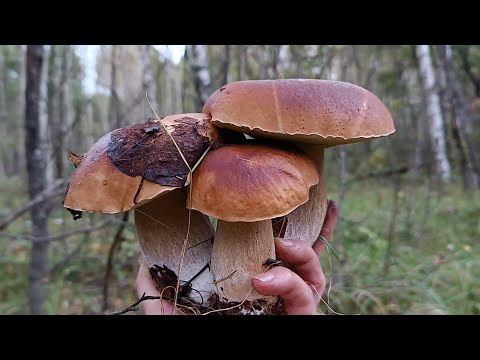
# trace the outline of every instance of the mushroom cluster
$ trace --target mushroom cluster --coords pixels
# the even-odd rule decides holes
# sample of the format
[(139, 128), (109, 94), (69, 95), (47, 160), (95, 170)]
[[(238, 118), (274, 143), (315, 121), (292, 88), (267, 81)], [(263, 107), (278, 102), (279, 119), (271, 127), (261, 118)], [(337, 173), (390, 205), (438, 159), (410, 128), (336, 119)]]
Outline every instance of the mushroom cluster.
[[(281, 301), (275, 297), (265, 297), (254, 291), (251, 285), (252, 277), (269, 268), (267, 260), (275, 258), (273, 220), (282, 219), (282, 230), (274, 235), (304, 240), (311, 244), (318, 238), (326, 214), (327, 200), (324, 160), (324, 149), (336, 145), (358, 142), (389, 135), (395, 131), (392, 117), (382, 101), (369, 91), (350, 83), (322, 80), (281, 79), (232, 82), (218, 89), (210, 96), (199, 114), (177, 114), (115, 130), (101, 138), (82, 158), (71, 178), (64, 205), (77, 218), (85, 211), (113, 214), (131, 210), (135, 210), (135, 224), (140, 246), (160, 290), (171, 285), (171, 277), (180, 285), (179, 300), (197, 307), (200, 313), (225, 310), (230, 314), (281, 314)], [(166, 298), (173, 299), (174, 291), (164, 291)], [(245, 133), (254, 139), (247, 139)]]

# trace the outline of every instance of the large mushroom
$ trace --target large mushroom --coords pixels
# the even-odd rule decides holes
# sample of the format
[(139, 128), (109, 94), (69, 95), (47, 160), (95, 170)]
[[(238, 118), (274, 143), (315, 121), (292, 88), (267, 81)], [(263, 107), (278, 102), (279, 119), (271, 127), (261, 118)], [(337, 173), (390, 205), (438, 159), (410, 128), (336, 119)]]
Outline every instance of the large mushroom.
[(231, 313), (278, 313), (280, 309), (276, 297), (266, 297), (253, 290), (251, 282), (253, 277), (267, 269), (266, 260), (275, 258), (274, 238), (272, 228), (272, 219), (287, 214), (308, 200), (310, 188), (320, 180), (313, 161), (302, 151), (294, 147), (284, 148), (252, 142), (252, 144), (226, 145), (207, 154), (194, 173), (192, 185), (192, 198), (187, 203), (189, 208), (194, 209), (217, 219), (217, 228), (211, 256), (211, 268), (216, 291), (219, 297), (219, 308), (227, 308), (229, 304), (237, 307)]
[(368, 90), (353, 84), (336, 81), (305, 79), (280, 79), (273, 80), (239, 81), (230, 83), (215, 91), (206, 101), (202, 111), (212, 117), (211, 121), (215, 126), (245, 133), (255, 138), (270, 138), (295, 143), (308, 153), (315, 162), (320, 178), (318, 184), (311, 187), (309, 201), (287, 215), (287, 222), (284, 237), (302, 239), (312, 244), (319, 236), (326, 212), (327, 202), (324, 162), (324, 149), (333, 146), (364, 141), (392, 134), (395, 130), (391, 115), (382, 101)]
[[(175, 277), (179, 277), (183, 285), (195, 276), (195, 281), (188, 285), (192, 299), (201, 302), (202, 297), (208, 297), (213, 285), (209, 269), (205, 267), (210, 260), (214, 230), (207, 216), (194, 210), (190, 212), (186, 209), (187, 187), (190, 182), (189, 171), (171, 138), (174, 138), (190, 167), (193, 167), (209, 147), (214, 148), (221, 145), (222, 135), (209, 122), (209, 116), (199, 113), (174, 115), (129, 126), (109, 132), (94, 144), (84, 156), (74, 159), (76, 168), (71, 177), (63, 206), (74, 214), (74, 219), (80, 218), (83, 211), (110, 214), (134, 210), (136, 231), (141, 248), (150, 267), (155, 266), (156, 275), (161, 281), (164, 273), (163, 285), (170, 286)], [(178, 271), (190, 216), (188, 244), (180, 275)]]

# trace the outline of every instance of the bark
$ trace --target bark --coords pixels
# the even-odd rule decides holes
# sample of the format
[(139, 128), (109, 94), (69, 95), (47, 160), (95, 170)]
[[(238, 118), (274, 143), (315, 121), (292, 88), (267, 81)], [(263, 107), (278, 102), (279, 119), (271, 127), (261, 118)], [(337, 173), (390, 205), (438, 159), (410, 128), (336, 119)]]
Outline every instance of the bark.
[(303, 61), (303, 46), (301, 45), (290, 45), (290, 53), (293, 70), (293, 73), (294, 77), (299, 78), (303, 78), (305, 73), (304, 74)]
[(430, 136), (436, 165), (436, 171), (440, 178), (441, 182), (446, 183), (450, 182), (451, 178), (451, 168), (447, 153), (444, 129), (444, 122), (441, 110), (439, 96), (437, 92), (435, 75), (430, 52), (429, 45), (416, 45), (416, 54), (418, 62), (418, 66), (420, 81), (422, 88), (427, 111), (427, 116), (429, 123)]
[(240, 81), (245, 79), (246, 75), (246, 71), (247, 53), (247, 45), (238, 45), (237, 48), (237, 56), (238, 68), (238, 72), (237, 76)]
[(110, 94), (109, 117), (109, 126), (111, 127), (118, 128), (122, 127), (122, 120), (120, 114), (119, 104), (120, 102), (118, 94), (117, 73), (117, 64), (116, 66), (117, 57), (118, 45), (111, 45), (111, 66), (110, 89)]
[(268, 68), (268, 47), (265, 45), (261, 45), (257, 47), (257, 60), (259, 64), (259, 80), (263, 80), (268, 78), (268, 72), (267, 74)]
[(205, 102), (211, 93), (211, 79), (208, 66), (207, 49), (205, 45), (187, 45), (188, 56), (196, 92), (196, 111), (201, 111)]
[(394, 178), (393, 198), (392, 213), (390, 220), (388, 231), (387, 240), (387, 249), (385, 255), (383, 267), (383, 275), (384, 277), (388, 276), (390, 268), (392, 264), (394, 258), (395, 246), (395, 234), (398, 215), (400, 210), (399, 201), (399, 196), (401, 189), (401, 179), (399, 176)]
[(64, 45), (59, 50), (59, 64), (60, 66), (58, 90), (58, 116), (55, 131), (55, 144), (54, 153), (56, 169), (56, 178), (63, 178), (65, 166), (66, 166), (66, 153), (65, 144), (69, 143), (67, 136), (73, 120), (71, 88), (70, 79), (72, 50), (70, 45)]
[(415, 224), (413, 215), (416, 198), (416, 190), (418, 186), (418, 175), (423, 160), (422, 157), (422, 146), (424, 139), (424, 125), (417, 116), (414, 116), (411, 101), (407, 104), (411, 119), (414, 118), (417, 123), (417, 127), (415, 148), (410, 159), (410, 166), (411, 170), (409, 174), (406, 192), (407, 196), (407, 204), (405, 224), (406, 224), (406, 232), (409, 237), (414, 233), (414, 226)]
[(230, 75), (229, 71), (230, 65), (230, 60), (231, 46), (229, 45), (224, 45), (224, 56), (222, 66), (222, 76), (223, 74), (222, 80), (222, 84), (226, 84), (230, 82)]
[(89, 148), (93, 145), (95, 141), (94, 124), (94, 106), (93, 101), (91, 98), (85, 100), (84, 120), (85, 144), (85, 148)]
[[(6, 132), (7, 116), (5, 88), (6, 88), (5, 83), (5, 72), (3, 55), (0, 51), (0, 132), (4, 135)], [(5, 158), (5, 154), (7, 154), (7, 151), (5, 151), (3, 141), (0, 145), (0, 148), (2, 156), (0, 158), (0, 178), (4, 177), (6, 172), (5, 169), (5, 163), (7, 159)]]
[(452, 115), (451, 122), (452, 133), (461, 161), (462, 172), (465, 188), (470, 189), (478, 188), (480, 183), (480, 174), (476, 157), (469, 134), (465, 130), (466, 124), (471, 121), (469, 113), (467, 101), (462, 87), (453, 67), (452, 56), (452, 50), (450, 45), (438, 45), (438, 57), (441, 71), (445, 80), (447, 103), (451, 104), (450, 110)]
[(460, 46), (459, 48), (459, 52), (462, 62), (463, 68), (466, 74), (472, 83), (474, 87), (476, 96), (480, 98), (480, 76), (476, 75), (472, 70), (471, 65), (469, 58), (470, 46)]
[(186, 99), (188, 83), (189, 78), (188, 74), (189, 62), (187, 49), (185, 49), (183, 59), (182, 75), (181, 94), (180, 92), (181, 99), (181, 103), (182, 113), (187, 113), (186, 106)]
[[(48, 58), (43, 45), (28, 45), (27, 49), (26, 70), (26, 88), (25, 97), (26, 105), (25, 128), (25, 143), (28, 178), (29, 195), (32, 200), (48, 186), (48, 159), (47, 96), (47, 90)], [(29, 292), (30, 310), (32, 314), (44, 314), (45, 286), (48, 280), (48, 242), (33, 242), (32, 247), (29, 274)], [(48, 202), (42, 202), (31, 208), (32, 236), (36, 238), (43, 238), (48, 236)]]
[[(19, 45), (19, 65), (18, 72), (19, 92), (17, 98), (17, 112), (16, 114), (18, 119), (25, 119), (25, 99), (26, 75), (26, 45)], [(14, 159), (13, 169), (15, 174), (17, 174), (25, 168), (24, 143), (25, 135), (23, 126), (18, 125), (16, 128), (16, 138), (17, 140), (13, 155)]]
[(279, 54), (280, 56), (281, 46), (283, 45), (272, 45), (272, 58), (270, 72), (270, 78), (274, 79), (276, 78), (280, 78), (280, 74), (278, 70)]
[[(153, 73), (149, 54), (150, 52), (150, 45), (140, 45), (140, 51), (142, 67), (143, 69), (142, 78), (143, 94), (147, 93), (150, 102), (152, 106), (157, 113), (160, 111), (157, 100), (157, 88)], [(145, 108), (144, 115), (145, 121), (152, 117), (156, 117), (147, 102)]]

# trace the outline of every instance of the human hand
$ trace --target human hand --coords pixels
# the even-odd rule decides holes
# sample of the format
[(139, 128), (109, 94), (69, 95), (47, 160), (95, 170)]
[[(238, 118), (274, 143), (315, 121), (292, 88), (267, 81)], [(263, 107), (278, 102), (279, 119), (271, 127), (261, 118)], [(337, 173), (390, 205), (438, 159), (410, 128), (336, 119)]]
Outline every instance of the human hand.
[[(325, 249), (325, 243), (318, 238), (311, 247), (306, 241), (275, 238), (276, 258), (291, 265), (291, 270), (285, 267), (276, 267), (254, 277), (252, 284), (255, 290), (264, 295), (279, 296), (282, 300), (285, 312), (290, 315), (310, 315), (317, 314), (316, 310), (326, 285), (326, 280), (319, 259)], [(332, 237), (334, 228), (338, 218), (339, 209), (335, 201), (329, 201), (323, 228), (320, 234), (329, 242)]]
[[(271, 296), (278, 296), (282, 299), (285, 312), (290, 315), (308, 314), (307, 315), (315, 314), (326, 284), (326, 280), (319, 259), (325, 249), (325, 243), (319, 239), (311, 246), (301, 240), (295, 240), (275, 238), (276, 258), (291, 265), (292, 269), (279, 266), (254, 277), (252, 284), (255, 290), (264, 295)], [(146, 260), (143, 256), (136, 280), (136, 288), (139, 299), (145, 293), (151, 296), (161, 296), (150, 274)], [(327, 241), (331, 241), (334, 228), (338, 218), (339, 209), (335, 201), (329, 201), (325, 219), (321, 234)], [(172, 315), (173, 304), (168, 300), (143, 301), (144, 313), (148, 315)], [(177, 309), (175, 314), (184, 314)]]

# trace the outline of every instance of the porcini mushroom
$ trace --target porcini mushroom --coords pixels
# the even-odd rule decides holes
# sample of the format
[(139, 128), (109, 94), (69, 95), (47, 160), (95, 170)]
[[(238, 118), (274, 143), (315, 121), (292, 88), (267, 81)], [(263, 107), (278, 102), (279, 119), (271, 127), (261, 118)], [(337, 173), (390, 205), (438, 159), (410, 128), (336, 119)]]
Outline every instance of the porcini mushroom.
[(284, 148), (270, 146), (254, 142), (251, 144), (227, 145), (209, 152), (195, 171), (193, 177), (191, 202), (187, 201), (188, 207), (194, 209), (217, 219), (217, 227), (212, 251), (211, 266), (216, 291), (223, 305), (233, 303), (242, 304), (238, 311), (253, 312), (255, 307), (260, 311), (269, 312), (271, 307), (275, 305), (276, 298), (263, 296), (251, 288), (252, 277), (268, 269), (265, 263), (267, 259), (275, 259), (275, 251), (271, 219), (287, 214), (308, 200), (310, 187), (318, 182), (319, 178), (314, 162), (302, 151), (294, 147)]
[(382, 101), (366, 89), (346, 82), (308, 79), (280, 79), (273, 80), (239, 81), (230, 83), (215, 91), (206, 101), (203, 112), (211, 116), (211, 122), (216, 126), (248, 134), (256, 138), (271, 138), (295, 143), (308, 153), (315, 162), (320, 178), (319, 183), (311, 188), (309, 201), (288, 214), (285, 237), (305, 240), (311, 244), (318, 238), (326, 214), (327, 202), (324, 162), (324, 149), (332, 146), (364, 141), (392, 134), (395, 130), (391, 115)]
[[(209, 123), (209, 116), (200, 113), (171, 115), (159, 120), (151, 120), (112, 131), (104, 136), (82, 157), (73, 157), (76, 168), (70, 180), (63, 206), (69, 209), (77, 219), (82, 211), (113, 214), (135, 209), (135, 223), (140, 245), (149, 266), (157, 265), (176, 272), (180, 261), (181, 250), (186, 238), (189, 214), (186, 208), (186, 187), (190, 182), (189, 171), (169, 134), (174, 138), (190, 167), (194, 166), (208, 148), (214, 144), (221, 144), (222, 138), (217, 129)], [(211, 240), (214, 230), (207, 216), (192, 210), (189, 233), (188, 246), (198, 245), (185, 252), (183, 272), (179, 276), (184, 282), (197, 275), (194, 286), (196, 290), (209, 292), (211, 285), (209, 270), (198, 273), (210, 261)]]

